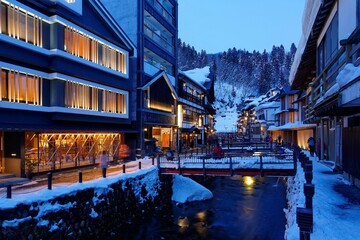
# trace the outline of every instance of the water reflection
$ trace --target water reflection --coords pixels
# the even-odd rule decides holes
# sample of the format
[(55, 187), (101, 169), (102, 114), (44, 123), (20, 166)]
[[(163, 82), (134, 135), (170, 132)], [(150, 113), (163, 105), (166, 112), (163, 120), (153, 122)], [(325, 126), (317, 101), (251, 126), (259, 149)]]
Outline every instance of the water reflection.
[(253, 186), (255, 182), (254, 177), (246, 176), (243, 177), (243, 181), (245, 185), (245, 186), (250, 187), (252, 187)]
[[(145, 224), (139, 228), (143, 234), (137, 234), (135, 238), (126, 238), (129, 239), (172, 239), (176, 240), (185, 239), (197, 239), (201, 240), (216, 239), (236, 240), (241, 239), (283, 239), (284, 233), (284, 227), (286, 223), (283, 209), (286, 205), (286, 195), (284, 182), (282, 178), (271, 178), (234, 176), (230, 177), (208, 179), (203, 185), (212, 191), (214, 195), (213, 199), (207, 201), (193, 202), (182, 205), (173, 205), (171, 213), (164, 218), (157, 217), (152, 223), (157, 224)], [(168, 224), (169, 220), (173, 224)]]

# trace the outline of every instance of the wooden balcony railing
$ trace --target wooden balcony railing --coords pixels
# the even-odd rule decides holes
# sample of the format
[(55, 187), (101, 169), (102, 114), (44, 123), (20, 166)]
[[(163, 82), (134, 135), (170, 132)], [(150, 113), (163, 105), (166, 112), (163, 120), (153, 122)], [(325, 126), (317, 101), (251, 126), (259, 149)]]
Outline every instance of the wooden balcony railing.
[(349, 38), (345, 40), (341, 40), (340, 43), (342, 45), (338, 51), (325, 67), (323, 71), (319, 74), (314, 82), (310, 83), (311, 91), (307, 97), (310, 100), (307, 105), (305, 109), (305, 122), (310, 123), (315, 121), (316, 117), (314, 114), (314, 106), (336, 82), (336, 78), (341, 70), (342, 70), (347, 63), (352, 63), (357, 67), (360, 63), (360, 42), (359, 44), (360, 36), (360, 25), (354, 31)]

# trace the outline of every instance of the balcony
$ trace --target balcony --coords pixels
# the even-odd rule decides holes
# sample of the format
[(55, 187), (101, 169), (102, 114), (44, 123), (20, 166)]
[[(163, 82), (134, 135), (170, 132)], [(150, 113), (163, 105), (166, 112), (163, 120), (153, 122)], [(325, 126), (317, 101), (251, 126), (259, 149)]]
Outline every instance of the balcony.
[[(338, 114), (334, 111), (330, 111), (336, 106), (341, 105), (337, 97), (335, 99), (336, 94), (343, 90), (339, 89), (333, 92), (328, 91), (336, 84), (336, 78), (341, 70), (343, 69), (346, 64), (351, 63), (357, 66), (360, 64), (360, 57), (359, 59), (360, 51), (360, 26), (358, 26), (351, 35), (348, 39), (340, 41), (341, 46), (342, 45), (338, 51), (325, 67), (323, 71), (318, 75), (314, 82), (310, 83), (309, 86), (311, 88), (311, 92), (307, 96), (310, 101), (308, 101), (308, 104), (305, 109), (305, 123), (311, 123), (317, 120), (317, 117), (321, 115), (327, 115)], [(327, 109), (323, 109), (319, 110), (319, 105), (324, 105)]]
[(200, 97), (197, 97), (191, 94), (192, 93), (184, 92), (180, 92), (179, 97), (183, 98), (184, 99), (189, 101), (198, 105), (203, 105), (203, 102)]
[(161, 4), (156, 0), (147, 0), (148, 3), (155, 9), (156, 9), (159, 14), (164, 17), (167, 21), (173, 25), (175, 25), (175, 19), (172, 13), (174, 8), (169, 2), (168, 7), (165, 7), (167, 6)]
[(173, 49), (175, 49), (173, 44), (169, 43), (166, 39), (161, 36), (156, 32), (146, 25), (145, 24), (144, 29), (145, 35), (152, 39), (152, 40), (164, 49), (173, 55), (175, 50)]

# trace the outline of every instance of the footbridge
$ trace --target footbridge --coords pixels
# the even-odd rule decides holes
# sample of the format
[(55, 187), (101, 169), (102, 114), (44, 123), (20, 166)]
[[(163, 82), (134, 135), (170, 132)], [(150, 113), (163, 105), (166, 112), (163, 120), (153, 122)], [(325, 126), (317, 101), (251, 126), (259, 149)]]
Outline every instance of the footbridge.
[(297, 169), (297, 158), (294, 152), (287, 149), (281, 153), (269, 151), (271, 152), (250, 151), (242, 152), (229, 152), (220, 158), (214, 158), (212, 154), (192, 153), (187, 155), (181, 154), (176, 154), (170, 157), (162, 156), (158, 157), (158, 164), (161, 174), (201, 175), (208, 176), (232, 176), (236, 175), (247, 176), (295, 176)]

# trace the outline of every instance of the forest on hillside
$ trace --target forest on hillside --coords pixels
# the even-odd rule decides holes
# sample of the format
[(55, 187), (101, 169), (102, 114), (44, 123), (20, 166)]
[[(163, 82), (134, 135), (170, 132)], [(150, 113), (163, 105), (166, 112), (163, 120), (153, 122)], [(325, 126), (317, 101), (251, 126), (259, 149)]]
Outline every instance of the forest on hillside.
[(215, 81), (220, 81), (224, 83), (232, 85), (234, 89), (241, 89), (241, 91), (237, 91), (236, 97), (245, 98), (251, 94), (256, 96), (264, 94), (273, 87), (281, 87), (289, 85), (288, 79), (291, 67), (296, 50), (296, 46), (292, 44), (289, 50), (286, 50), (283, 45), (273, 47), (270, 53), (265, 50), (262, 52), (256, 51), (250, 52), (244, 49), (230, 48), (226, 51), (215, 54), (207, 54), (205, 50), (198, 51), (193, 47), (178, 39), (178, 48), (179, 52), (178, 57), (179, 69), (185, 71), (192, 69), (209, 66), (215, 77)]

